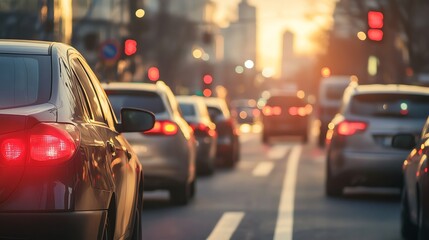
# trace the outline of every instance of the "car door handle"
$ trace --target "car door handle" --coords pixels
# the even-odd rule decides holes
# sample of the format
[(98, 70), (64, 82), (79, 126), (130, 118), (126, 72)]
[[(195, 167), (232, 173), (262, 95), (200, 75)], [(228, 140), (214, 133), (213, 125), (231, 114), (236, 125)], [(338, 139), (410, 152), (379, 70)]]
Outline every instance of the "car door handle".
[(111, 141), (107, 141), (106, 144), (109, 151), (112, 155), (114, 158), (116, 155), (116, 148), (112, 142)]

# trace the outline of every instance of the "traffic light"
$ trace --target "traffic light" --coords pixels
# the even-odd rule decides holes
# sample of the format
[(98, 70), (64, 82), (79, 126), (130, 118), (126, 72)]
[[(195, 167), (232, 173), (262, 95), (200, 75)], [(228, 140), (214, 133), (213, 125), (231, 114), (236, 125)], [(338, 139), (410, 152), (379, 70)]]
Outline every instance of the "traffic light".
[(150, 81), (158, 81), (160, 77), (160, 73), (158, 68), (156, 67), (150, 67), (148, 70), (148, 77)]
[(373, 41), (379, 42), (382, 41), (384, 33), (383, 31), (384, 21), (384, 16), (383, 12), (379, 11), (368, 11), (367, 17), (368, 23), (368, 30), (367, 34), (369, 39)]
[(125, 55), (126, 56), (130, 56), (134, 55), (137, 51), (137, 41), (133, 39), (129, 38), (128, 38), (123, 41), (123, 51)]
[(212, 91), (211, 86), (213, 82), (213, 78), (211, 74), (204, 74), (202, 78), (203, 82), (203, 94), (205, 97), (209, 97), (212, 96)]

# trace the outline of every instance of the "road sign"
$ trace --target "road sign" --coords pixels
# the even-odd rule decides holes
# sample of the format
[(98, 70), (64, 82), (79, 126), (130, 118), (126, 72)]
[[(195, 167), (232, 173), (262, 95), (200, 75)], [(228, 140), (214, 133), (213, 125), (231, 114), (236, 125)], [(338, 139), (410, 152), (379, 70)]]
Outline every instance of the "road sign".
[(108, 61), (112, 61), (114, 62), (118, 60), (120, 56), (120, 45), (118, 41), (114, 40), (107, 40), (101, 44), (100, 51), (100, 56), (103, 60)]

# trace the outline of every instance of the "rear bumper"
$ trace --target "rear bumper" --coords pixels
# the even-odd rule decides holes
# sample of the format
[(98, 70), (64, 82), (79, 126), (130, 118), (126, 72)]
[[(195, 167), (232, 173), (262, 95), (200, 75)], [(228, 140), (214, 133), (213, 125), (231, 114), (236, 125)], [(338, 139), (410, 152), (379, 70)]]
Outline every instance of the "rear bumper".
[(336, 153), (330, 155), (330, 160), (331, 172), (334, 177), (342, 180), (345, 184), (353, 186), (363, 186), (386, 187), (401, 187), (403, 178), (402, 169), (403, 160), (407, 157), (407, 154), (390, 153), (386, 152), (382, 153), (370, 153), (360, 152), (344, 151)]
[(267, 135), (280, 135), (284, 134), (299, 135), (306, 134), (308, 129), (308, 118), (301, 118), (299, 119), (279, 120), (269, 119), (265, 119), (263, 122), (263, 133)]
[(100, 210), (98, 211), (62, 212), (34, 213), (0, 213), (0, 239), (89, 239), (100, 239), (102, 234), (105, 219), (107, 215), (107, 211)]

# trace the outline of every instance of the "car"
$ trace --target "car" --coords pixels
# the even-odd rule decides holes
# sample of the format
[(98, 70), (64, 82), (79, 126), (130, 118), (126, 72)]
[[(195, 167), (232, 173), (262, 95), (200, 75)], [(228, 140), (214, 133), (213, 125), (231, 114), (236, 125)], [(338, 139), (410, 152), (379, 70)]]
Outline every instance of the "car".
[(260, 114), (261, 114), (259, 109), (258, 108), (254, 99), (238, 99), (231, 101), (231, 113), (232, 115), (236, 120), (238, 124), (254, 124), (258, 122), (259, 122)]
[(196, 149), (196, 142), (195, 137), (190, 127), (181, 114), (178, 103), (175, 96), (167, 85), (161, 81), (154, 83), (137, 83), (113, 82), (103, 85), (112, 104), (114, 112), (118, 117), (122, 107), (135, 108), (143, 108), (149, 110), (155, 114), (156, 121), (153, 129), (144, 133), (128, 133), (124, 134), (127, 139), (131, 144), (145, 168), (145, 181), (144, 190), (148, 191), (157, 190), (165, 190), (169, 191), (170, 199), (173, 204), (180, 205), (185, 205), (191, 200), (195, 193), (196, 175), (195, 167)]
[(402, 173), (401, 168), (403, 160), (408, 155), (408, 151), (401, 149), (393, 148), (391, 144), (393, 136), (400, 133), (418, 136), (429, 113), (429, 88), (416, 86), (393, 84), (372, 84), (368, 85), (357, 85), (349, 86), (345, 91), (341, 110), (330, 123), (327, 138), (326, 192), (327, 196), (340, 196), (346, 186), (383, 187), (402, 188)]
[(312, 112), (313, 107), (297, 94), (287, 93), (274, 93), (267, 99), (262, 111), (262, 121), (263, 125), (262, 136), (262, 142), (266, 144), (272, 136), (286, 135), (301, 136), (304, 143), (308, 141), (308, 129), (309, 117)]
[(231, 168), (235, 166), (239, 162), (240, 158), (240, 148), (239, 133), (239, 129), (236, 122), (230, 114), (230, 110), (227, 104), (225, 99), (217, 97), (205, 97), (204, 100), (207, 106), (211, 120), (216, 124), (216, 131), (218, 136), (217, 143), (217, 165)]
[(146, 111), (123, 108), (120, 114), (122, 122), (118, 123), (107, 98), (98, 80), (80, 53), (71, 46), (56, 42), (0, 40), (0, 239), (141, 239), (141, 227), (140, 223), (143, 194), (143, 168), (133, 150), (121, 133), (128, 132), (143, 132), (150, 129), (154, 123), (154, 115)]
[(318, 113), (320, 122), (318, 143), (320, 147), (324, 146), (329, 123), (338, 112), (341, 104), (344, 91), (352, 81), (351, 80), (351, 76), (343, 75), (334, 75), (322, 79), (320, 83), (319, 91), (318, 96)]
[(403, 186), (401, 198), (401, 232), (404, 239), (429, 239), (429, 207), (428, 203), (429, 195), (429, 180), (428, 171), (429, 165), (428, 161), (429, 153), (429, 118), (427, 118), (420, 137), (416, 138), (416, 136), (411, 134), (399, 134), (394, 136), (392, 142), (392, 147), (406, 150), (410, 152), (403, 163)]
[(179, 104), (182, 113), (186, 121), (190, 125), (194, 132), (195, 137), (197, 141), (197, 150), (196, 165), (198, 174), (209, 175), (213, 173), (214, 171), (216, 156), (217, 140), (216, 125), (210, 118), (206, 105), (202, 97), (198, 96), (177, 96), (177, 100)]

